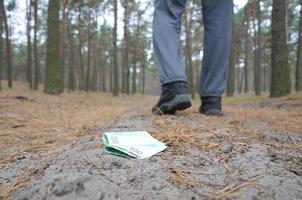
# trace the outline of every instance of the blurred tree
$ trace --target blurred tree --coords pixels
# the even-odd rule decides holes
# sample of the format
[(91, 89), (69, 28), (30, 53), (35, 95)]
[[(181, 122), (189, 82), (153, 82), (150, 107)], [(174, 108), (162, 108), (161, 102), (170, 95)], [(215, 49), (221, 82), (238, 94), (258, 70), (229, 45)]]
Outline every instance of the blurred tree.
[(67, 34), (67, 43), (69, 51), (68, 70), (68, 87), (67, 87), (69, 92), (75, 90), (75, 62), (76, 60), (75, 55), (75, 51), (74, 36), (72, 32), (72, 27), (71, 21), (70, 10), (69, 6), (70, 6), (69, 4), (66, 12), (67, 22), (66, 28)]
[(300, 0), (300, 9), (299, 26), (298, 36), (297, 49), (297, 53), (296, 70), (296, 80), (295, 87), (296, 91), (302, 91), (302, 0)]
[(27, 14), (26, 12), (27, 18), (27, 81), (29, 82), (29, 86), (32, 90), (33, 85), (32, 82), (32, 47), (31, 34), (32, 24), (31, 26), (32, 16), (32, 6), (33, 8), (32, 2), (33, 4), (32, 0), (26, 0), (26, 6)]
[(59, 19), (60, 5), (60, 1), (57, 1), (49, 0), (48, 8), (47, 29), (47, 47), (46, 64), (45, 79), (44, 88), (44, 92), (50, 94), (58, 94), (62, 92), (61, 83), (60, 68), (59, 51), (60, 53), (59, 40)]
[(34, 80), (34, 84), (33, 88), (37, 90), (38, 90), (39, 86), (40, 78), (40, 69), (39, 60), (38, 43), (38, 31), (39, 27), (38, 22), (38, 4), (39, 4), (38, 0), (34, 0), (33, 2), (34, 10), (34, 45)]
[(67, 34), (67, 8), (69, 1), (70, 0), (63, 0), (62, 3), (62, 17), (60, 23), (60, 72), (61, 78), (60, 76), (61, 82), (61, 90), (63, 91), (65, 87), (65, 67), (66, 61), (65, 57), (66, 55), (67, 37), (66, 32)]
[(130, 76), (129, 56), (129, 21), (130, 21), (129, 0), (125, 0), (123, 1), (124, 13), (124, 30), (123, 49), (123, 53), (122, 76), (122, 92), (125, 93), (129, 94), (130, 92), (129, 82)]
[(84, 89), (84, 76), (85, 72), (84, 68), (83, 51), (83, 41), (82, 26), (83, 22), (82, 17), (82, 7), (83, 5), (82, 0), (79, 0), (78, 3), (78, 16), (77, 20), (78, 26), (77, 34), (78, 38), (78, 44), (79, 68), (79, 89), (82, 90)]
[(117, 0), (113, 0), (113, 5), (114, 19), (113, 36), (113, 84), (113, 96), (119, 96), (119, 78), (118, 61), (118, 56), (117, 39), (117, 35), (118, 17), (118, 2)]
[(227, 96), (230, 97), (234, 96), (235, 88), (235, 68), (238, 51), (238, 39), (237, 26), (234, 18), (233, 20), (232, 35), (232, 43), (230, 56), (229, 61), (228, 70), (227, 89)]
[(249, 0), (247, 4), (245, 5), (244, 10), (244, 23), (245, 41), (245, 45), (244, 68), (244, 91), (246, 94), (249, 90), (249, 65), (250, 39), (249, 28), (250, 30), (250, 18), (252, 15), (253, 9), (251, 0)]
[[(6, 45), (6, 51), (7, 69), (7, 73), (8, 87), (11, 88), (12, 88), (13, 85), (12, 80), (12, 55), (11, 48), (10, 33), (8, 23), (5, 6), (4, 4), (4, 0), (0, 0), (0, 8), (2, 15), (5, 29)], [(8, 12), (9, 11), (12, 11), (15, 7), (16, 6), (15, 1), (10, 1), (7, 7)]]
[(261, 94), (261, 83), (262, 77), (261, 79), (262, 72), (261, 74), (262, 63), (261, 54), (262, 56), (261, 41), (262, 36), (261, 29), (262, 22), (261, 13), (261, 0), (254, 0), (254, 15), (253, 20), (254, 28), (253, 26), (254, 32), (254, 78), (254, 82), (255, 94), (258, 96), (262, 95)]
[(187, 7), (184, 13), (185, 25), (185, 34), (186, 45), (185, 43), (186, 49), (186, 64), (188, 79), (188, 83), (189, 91), (191, 94), (191, 96), (194, 100), (195, 96), (195, 91), (194, 76), (194, 72), (192, 58), (192, 34), (193, 14), (193, 4), (194, 3), (190, 2)]
[(88, 20), (87, 18), (88, 25), (87, 34), (88, 38), (87, 45), (87, 68), (86, 73), (85, 86), (85, 90), (87, 93), (90, 89), (90, 82), (91, 64), (91, 49), (92, 31), (92, 24), (91, 20), (92, 16), (91, 17), (92, 13), (91, 5), (89, 2), (88, 7)]
[(288, 55), (287, 32), (287, 9), (288, 3), (287, 5), (287, 0), (273, 0), (272, 23), (272, 31), (271, 48), (272, 52), (271, 59), (272, 59), (271, 64), (272, 71), (271, 75), (272, 75), (271, 86), (270, 97), (277, 97), (284, 96), (290, 93), (290, 70), (288, 60)]

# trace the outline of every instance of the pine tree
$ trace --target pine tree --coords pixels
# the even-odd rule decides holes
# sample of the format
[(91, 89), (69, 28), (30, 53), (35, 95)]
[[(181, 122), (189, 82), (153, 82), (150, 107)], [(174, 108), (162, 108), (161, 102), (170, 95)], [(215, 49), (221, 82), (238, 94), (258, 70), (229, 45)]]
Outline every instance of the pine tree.
[(237, 27), (235, 21), (235, 19), (233, 19), (232, 36), (232, 44), (230, 56), (229, 61), (228, 70), (227, 89), (227, 96), (230, 97), (234, 96), (235, 88), (235, 68), (237, 56), (238, 41), (237, 36), (238, 38), (237, 31)]
[(288, 60), (289, 62), (289, 57), (287, 41), (287, 0), (273, 0), (272, 23), (272, 28), (271, 49), (272, 53), (271, 58), (271, 64), (272, 72), (270, 96), (273, 97), (278, 97), (288, 95), (290, 92), (290, 70)]
[(37, 36), (38, 28), (38, 0), (34, 0), (34, 78), (34, 84), (33, 88), (37, 90), (38, 90), (39, 86), (40, 78), (40, 68), (39, 63), (38, 46), (38, 34)]
[[(262, 63), (261, 57), (262, 53), (261, 44), (261, 22), (262, 24), (261, 13), (260, 0), (257, 0), (253, 3), (255, 3), (254, 7), (255, 11), (254, 23), (254, 41), (255, 51), (254, 76), (254, 80), (255, 94), (258, 96), (262, 95), (261, 94), (261, 80), (262, 82), (261, 75), (261, 67), (262, 69), (261, 61)], [(257, 25), (256, 23), (257, 21)]]
[(31, 36), (31, 32), (32, 26), (31, 28), (32, 12), (32, 2), (31, 0), (27, 0), (26, 2), (27, 12), (27, 80), (29, 83), (29, 87), (31, 88), (33, 87), (32, 80), (32, 45)]
[(117, 29), (118, 5), (118, 1), (116, 0), (113, 1), (114, 11), (114, 20), (113, 37), (113, 92), (113, 96), (119, 96), (119, 82), (118, 65), (118, 57), (117, 40)]
[(47, 45), (46, 66), (45, 77), (44, 92), (50, 94), (58, 94), (62, 92), (61, 87), (60, 71), (59, 52), (59, 17), (60, 5), (60, 1), (49, 0), (48, 8), (47, 29)]
[[(0, 0), (0, 9), (2, 16), (5, 30), (6, 44), (6, 57), (8, 69), (7, 70), (8, 88), (12, 88), (12, 61), (11, 44), (9, 32), (9, 28), (6, 13), (4, 2), (4, 0)], [(14, 7), (14, 5), (11, 6)]]
[(297, 52), (296, 70), (296, 80), (295, 87), (296, 91), (302, 91), (302, 0), (300, 0), (300, 4), (301, 6), (300, 10), (299, 27), (298, 43)]

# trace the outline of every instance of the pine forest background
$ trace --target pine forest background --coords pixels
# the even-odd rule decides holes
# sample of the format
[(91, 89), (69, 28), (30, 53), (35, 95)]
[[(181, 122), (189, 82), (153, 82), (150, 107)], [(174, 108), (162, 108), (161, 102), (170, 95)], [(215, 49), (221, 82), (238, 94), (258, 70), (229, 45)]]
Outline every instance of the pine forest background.
[[(64, 91), (71, 92), (77, 90), (100, 92), (110, 92), (115, 96), (122, 94), (159, 94), (160, 86), (152, 48), (152, 18), (154, 6), (154, 0), (68, 0), (56, 1), (36, 0), (26, 0), (25, 6), (20, 14), (21, 0), (0, 0), (0, 80), (0, 89), (6, 87), (13, 87), (16, 80), (27, 84), (32, 90), (41, 89), (46, 93), (58, 94)], [(250, 0), (243, 6), (235, 6), (234, 11), (232, 48), (229, 63), (227, 90), (227, 96), (232, 96), (243, 93), (268, 94), (272, 97), (284, 96), (294, 92), (302, 90), (302, 13), (301, 8), (302, 0)], [(183, 16), (181, 43), (181, 47), (184, 58), (190, 91), (193, 98), (198, 95), (199, 79), (203, 50), (203, 26), (201, 8), (201, 0), (189, 0)], [(17, 16), (24, 16), (22, 23), (16, 23)]]

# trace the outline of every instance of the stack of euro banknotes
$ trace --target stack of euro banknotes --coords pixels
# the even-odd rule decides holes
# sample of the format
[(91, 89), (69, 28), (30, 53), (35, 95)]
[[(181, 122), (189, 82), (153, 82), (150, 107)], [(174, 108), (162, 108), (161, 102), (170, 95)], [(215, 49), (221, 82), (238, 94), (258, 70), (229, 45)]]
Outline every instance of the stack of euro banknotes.
[(144, 131), (136, 131), (132, 132), (108, 132), (104, 133), (102, 137), (104, 145), (104, 150), (105, 152), (119, 156), (131, 158), (144, 159), (148, 158), (162, 151), (168, 147), (165, 144), (157, 140), (151, 136), (148, 132)]

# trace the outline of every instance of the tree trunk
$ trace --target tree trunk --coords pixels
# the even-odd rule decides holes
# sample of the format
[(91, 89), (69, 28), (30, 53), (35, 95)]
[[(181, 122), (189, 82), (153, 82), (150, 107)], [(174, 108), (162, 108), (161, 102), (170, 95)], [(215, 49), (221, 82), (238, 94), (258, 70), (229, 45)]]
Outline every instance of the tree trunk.
[(263, 76), (261, 77), (263, 77), (262, 80), (263, 86), (262, 90), (266, 92), (267, 90), (267, 81), (268, 83), (267, 78), (268, 80), (267, 66), (263, 66), (262, 69)]
[(195, 92), (194, 77), (194, 73), (192, 61), (192, 33), (191, 35), (192, 27), (192, 8), (190, 7), (185, 11), (184, 15), (185, 19), (186, 35), (186, 58), (188, 77), (188, 84), (189, 90), (193, 99), (195, 98)]
[(296, 78), (295, 87), (296, 91), (302, 91), (302, 0), (300, 0), (300, 4), (301, 6), (300, 10), (299, 27), (298, 43), (297, 52), (296, 70)]
[(8, 86), (10, 88), (12, 88), (12, 60), (11, 49), (11, 45), (9, 33), (9, 29), (7, 19), (4, 3), (4, 0), (0, 0), (0, 5), (2, 13), (3, 20), (5, 28), (6, 46), (6, 57), (8, 68), (7, 72)]
[(137, 91), (137, 66), (139, 62), (139, 49), (138, 49), (140, 41), (141, 27), (141, 21), (142, 13), (138, 10), (136, 29), (133, 46), (133, 50), (132, 61), (133, 66), (132, 83), (132, 95), (136, 93)]
[(142, 93), (144, 96), (145, 92), (145, 85), (146, 79), (145, 77), (146, 73), (145, 75), (146, 71), (146, 53), (144, 52), (143, 56), (142, 71)]
[(31, 33), (32, 25), (31, 27), (32, 13), (32, 0), (28, 0), (26, 1), (27, 19), (27, 80), (29, 84), (29, 88), (31, 89), (33, 88), (32, 79), (32, 48)]
[(128, 94), (130, 93), (129, 84), (130, 71), (129, 62), (129, 2), (128, 0), (124, 0), (124, 44), (123, 59), (122, 78), (122, 89), (123, 93), (127, 93)]
[[(243, 71), (244, 70), (245, 69), (241, 70), (240, 69), (239, 72), (240, 77), (239, 86), (239, 93), (242, 93), (244, 79), (244, 71)], [(242, 71), (243, 72), (240, 72)]]
[(47, 47), (46, 62), (45, 81), (44, 88), (44, 92), (50, 94), (58, 94), (62, 92), (61, 88), (60, 71), (60, 66), (59, 53), (60, 49), (59, 42), (59, 19), (60, 5), (60, 1), (57, 1), (49, 0), (48, 8), (47, 29)]
[(70, 0), (65, 0), (63, 1), (62, 12), (62, 19), (60, 23), (60, 65), (61, 83), (61, 87), (62, 91), (64, 91), (65, 85), (65, 64), (66, 59), (65, 58), (66, 42), (67, 36), (66, 38), (66, 33), (67, 15), (67, 10), (66, 12), (68, 1)]
[(102, 48), (103, 47), (99, 48), (98, 48), (97, 52), (98, 50), (99, 62), (100, 62), (99, 65), (99, 91), (103, 92), (103, 82), (104, 84), (103, 79), (104, 68), (103, 55), (104, 57)]
[(233, 34), (231, 52), (229, 60), (228, 74), (227, 85), (227, 96), (230, 97), (234, 96), (235, 88), (235, 70), (237, 51), (238, 46), (237, 33), (237, 27), (234, 20), (233, 21), (233, 25), (232, 30)]
[(235, 67), (235, 73), (236, 78), (235, 81), (236, 79), (235, 84), (236, 87), (235, 87), (238, 93), (239, 93), (239, 89), (240, 75), (240, 67), (238, 66), (239, 67)]
[(119, 86), (118, 61), (117, 37), (117, 30), (118, 6), (118, 1), (116, 0), (113, 1), (114, 5), (114, 20), (113, 37), (113, 74), (114, 72), (113, 78), (114, 82), (113, 87), (113, 96), (119, 96)]
[(270, 97), (277, 97), (284, 96), (290, 93), (290, 70), (288, 60), (289, 62), (289, 57), (287, 41), (287, 0), (273, 0), (272, 23), (272, 36), (271, 41), (272, 55), (271, 60), (272, 58), (271, 66), (272, 70), (271, 75), (272, 76), (271, 81), (271, 90)]
[(132, 83), (132, 95), (135, 94), (136, 94), (137, 90), (136, 84), (137, 74), (137, 63), (135, 60), (133, 63), (133, 68)]
[(113, 83), (113, 60), (111, 59), (109, 66), (109, 89), (112, 94), (113, 92), (113, 86), (114, 88)]
[(79, 1), (78, 14), (78, 40), (79, 44), (78, 48), (79, 60), (79, 79), (79, 89), (82, 90), (84, 89), (84, 64), (82, 50), (83, 43), (82, 34), (82, 0)]
[(94, 45), (93, 50), (93, 72), (92, 77), (91, 90), (93, 91), (97, 91), (98, 81), (98, 76), (97, 63), (98, 57), (97, 57), (98, 55), (96, 42), (94, 39), (93, 47)]
[[(254, 64), (255, 62), (254, 73), (254, 80), (255, 94), (258, 96), (262, 95), (261, 94), (261, 67), (262, 69), (261, 62), (261, 56), (262, 52), (261, 47), (261, 25), (262, 21), (261, 16), (261, 12), (260, 1), (262, 0), (256, 0), (255, 4), (256, 12), (256, 18), (254, 18), (254, 29), (255, 32), (254, 36), (255, 56), (254, 54), (255, 58)], [(257, 25), (256, 27), (256, 23), (255, 21), (257, 21)]]
[(34, 0), (34, 74), (35, 74), (34, 89), (38, 90), (39, 86), (40, 78), (40, 69), (39, 62), (38, 47), (38, 43), (37, 32), (39, 27), (38, 26), (38, 0)]
[(249, 30), (248, 32), (249, 26), (249, 8), (246, 6), (245, 14), (244, 19), (245, 17), (244, 23), (245, 23), (244, 27), (245, 37), (245, 52), (244, 69), (244, 91), (246, 94), (249, 90), (249, 65), (248, 67), (249, 63), (248, 59), (249, 57)]
[[(97, 68), (98, 62), (98, 47), (97, 38), (95, 34), (95, 32), (93, 32), (93, 55), (92, 59), (93, 69), (92, 80), (91, 87), (92, 91), (97, 91), (98, 85), (98, 67)], [(97, 19), (98, 17), (96, 13), (95, 14), (93, 18), (93, 27), (98, 27), (97, 23)]]
[(90, 89), (90, 76), (91, 60), (91, 41), (92, 37), (91, 30), (91, 8), (89, 5), (88, 16), (88, 41), (87, 60), (87, 68), (86, 75), (85, 86), (85, 90), (87, 93)]
[(73, 35), (71, 31), (70, 24), (71, 23), (68, 16), (69, 16), (69, 11), (67, 11), (67, 20), (68, 24), (67, 26), (68, 42), (69, 54), (68, 71), (68, 91), (74, 91), (75, 89), (75, 74), (74, 69), (75, 63), (74, 42)]
[(100, 74), (101, 80), (101, 90), (102, 92), (106, 92), (107, 87), (106, 82), (106, 76), (107, 78), (106, 74), (107, 70), (106, 71), (107, 66), (107, 62), (104, 62), (105, 59), (101, 56), (105, 56), (103, 52), (101, 51), (103, 50), (99, 50), (102, 52), (100, 52), (101, 58), (101, 76)]

